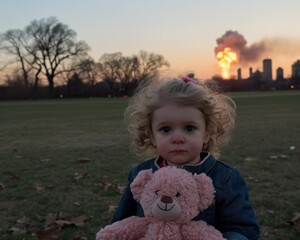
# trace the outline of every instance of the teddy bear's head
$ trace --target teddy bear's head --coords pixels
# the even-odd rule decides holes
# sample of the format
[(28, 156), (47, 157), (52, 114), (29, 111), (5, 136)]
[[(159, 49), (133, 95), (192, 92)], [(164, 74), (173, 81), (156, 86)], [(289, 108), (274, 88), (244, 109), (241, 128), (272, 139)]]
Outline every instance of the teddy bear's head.
[(194, 175), (186, 170), (169, 166), (160, 169), (153, 173), (152, 170), (144, 170), (140, 172), (131, 184), (131, 190), (135, 199), (139, 201), (144, 211), (145, 217), (153, 220), (158, 219), (165, 221), (173, 221), (179, 224), (188, 223), (193, 218), (199, 214), (199, 212), (207, 208), (213, 202), (214, 196), (214, 190), (212, 180), (205, 174)]

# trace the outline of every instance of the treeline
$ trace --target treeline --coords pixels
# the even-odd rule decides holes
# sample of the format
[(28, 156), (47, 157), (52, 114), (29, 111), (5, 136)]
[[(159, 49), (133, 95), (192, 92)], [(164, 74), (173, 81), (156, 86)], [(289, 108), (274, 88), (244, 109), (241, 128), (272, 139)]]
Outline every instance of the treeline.
[(131, 56), (123, 56), (121, 52), (111, 53), (104, 54), (97, 62), (88, 54), (90, 47), (83, 41), (76, 40), (76, 32), (64, 24), (60, 22), (54, 17), (50, 18), (32, 21), (28, 26), (21, 30), (17, 29), (9, 30), (0, 34), (0, 77), (3, 83), (0, 88), (0, 99), (31, 99), (61, 97), (81, 97), (118, 96), (129, 95), (136, 84), (140, 80), (158, 73), (158, 71), (165, 67), (169, 67), (168, 61), (161, 55), (144, 51), (138, 53)]
[(136, 80), (130, 82), (127, 86), (127, 93), (125, 93), (125, 89), (123, 85), (119, 82), (114, 83), (111, 87), (107, 81), (96, 82), (94, 85), (91, 85), (80, 78), (79, 74), (74, 74), (70, 79), (66, 85), (62, 85), (54, 87), (50, 96), (49, 88), (46, 86), (40, 86), (35, 89), (29, 86), (25, 88), (24, 85), (18, 83), (13, 85), (4, 85), (0, 86), (0, 100), (27, 100), (25, 99), (36, 100), (54, 98), (82, 98), (105, 97), (126, 97), (131, 96), (135, 89), (137, 85), (138, 81)]

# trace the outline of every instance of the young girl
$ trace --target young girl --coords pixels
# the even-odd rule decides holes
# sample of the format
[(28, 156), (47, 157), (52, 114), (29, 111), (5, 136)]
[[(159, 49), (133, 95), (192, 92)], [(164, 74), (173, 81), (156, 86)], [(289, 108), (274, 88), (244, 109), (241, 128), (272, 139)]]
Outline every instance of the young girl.
[(224, 237), (230, 240), (255, 240), (259, 238), (259, 227), (253, 210), (248, 198), (248, 192), (246, 184), (238, 170), (214, 158), (218, 156), (220, 145), (228, 140), (229, 133), (234, 124), (235, 104), (230, 98), (214, 90), (211, 84), (199, 82), (192, 78), (184, 77), (179, 79), (157, 80), (150, 80), (136, 92), (125, 112), (128, 120), (128, 128), (133, 137), (132, 148), (137, 154), (154, 154), (155, 158), (146, 161), (131, 169), (128, 178), (129, 182), (113, 218), (113, 222), (118, 221), (133, 215), (144, 217), (143, 211), (139, 203), (134, 200), (129, 185), (141, 170), (148, 169), (157, 170), (168, 165), (179, 167), (196, 174), (205, 173), (212, 179), (216, 191), (214, 204), (197, 216), (193, 220), (203, 220), (223, 233)]

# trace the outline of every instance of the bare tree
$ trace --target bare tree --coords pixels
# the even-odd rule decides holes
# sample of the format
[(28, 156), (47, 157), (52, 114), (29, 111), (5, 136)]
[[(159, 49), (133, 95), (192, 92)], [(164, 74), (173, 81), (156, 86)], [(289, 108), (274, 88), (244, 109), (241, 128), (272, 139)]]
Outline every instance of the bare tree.
[(151, 53), (147, 53), (146, 51), (142, 51), (137, 55), (127, 57), (121, 55), (123, 54), (119, 52), (110, 54), (104, 54), (100, 59), (98, 63), (98, 67), (100, 72), (103, 79), (108, 82), (111, 90), (113, 90), (115, 83), (118, 82), (120, 83), (124, 94), (129, 95), (130, 85), (133, 81), (138, 81), (144, 78), (155, 74), (163, 67), (168, 67), (169, 63), (165, 60), (163, 56), (157, 54)]
[(88, 82), (89, 90), (89, 95), (90, 97), (94, 97), (95, 95), (95, 87), (97, 80), (99, 76), (99, 72), (97, 68), (96, 62), (90, 57), (87, 57), (87, 58), (80, 60), (80, 61), (77, 66), (77, 71), (80, 77), (86, 81)]
[(41, 69), (41, 73), (47, 78), (49, 86), (50, 93), (53, 92), (55, 77), (65, 71), (62, 67), (65, 62), (77, 57), (85, 56), (90, 47), (83, 41), (76, 42), (76, 32), (68, 27), (67, 25), (61, 23), (54, 17), (50, 17), (50, 18), (32, 21), (30, 25), (25, 30), (30, 38), (26, 47), (27, 52), (31, 55), (33, 60), (32, 64), (33, 68), (37, 70)]
[(134, 56), (126, 57), (122, 57), (120, 60), (119, 68), (117, 70), (118, 79), (120, 80), (121, 86), (121, 91), (122, 91), (124, 95), (129, 95), (130, 85), (131, 82), (135, 80), (136, 80), (139, 67), (139, 62), (137, 56), (133, 55)]
[(28, 54), (25, 49), (24, 46), (26, 43), (26, 35), (24, 31), (20, 30), (9, 30), (4, 33), (0, 35), (0, 41), (1, 51), (13, 58), (9, 59), (5, 59), (8, 60), (1, 66), (2, 70), (5, 70), (9, 65), (13, 65), (14, 69), (16, 69), (16, 65), (18, 65), (20, 72), (21, 78), (23, 82), (23, 84), (26, 89), (26, 91), (28, 91), (29, 83), (29, 77), (30, 71), (34, 70), (33, 69), (32, 66), (27, 63), (31, 60), (27, 59), (28, 58)]
[(138, 73), (139, 75), (139, 79), (143, 79), (150, 76), (150, 75), (158, 73), (156, 72), (163, 67), (169, 67), (169, 63), (168, 62), (162, 55), (151, 53), (149, 53), (145, 51), (140, 51), (138, 55), (139, 63), (139, 69)]
[(81, 78), (87, 81), (90, 86), (94, 86), (97, 80), (99, 74), (98, 73), (96, 66), (96, 62), (90, 57), (83, 59), (78, 62), (76, 67), (77, 71)]
[(120, 80), (119, 77), (120, 74), (118, 72), (121, 65), (122, 54), (121, 52), (118, 52), (110, 54), (105, 54), (100, 58), (98, 64), (97, 62), (97, 67), (101, 76), (101, 77), (108, 85), (110, 89), (112, 95), (113, 95), (114, 87), (116, 82)]
[(121, 62), (122, 57), (123, 57), (121, 52), (115, 52), (117, 53), (108, 54), (104, 54), (99, 60), (98, 64), (98, 68), (100, 72), (103, 79), (108, 79), (114, 82), (115, 81), (118, 79), (118, 74), (117, 72)]
[(41, 75), (47, 79), (49, 86), (50, 94), (52, 94), (56, 77), (65, 71), (69, 71), (69, 69), (64, 68), (67, 62), (71, 62), (75, 58), (79, 58), (86, 55), (89, 48), (85, 42), (81, 41), (76, 41), (76, 32), (68, 27), (67, 25), (61, 23), (54, 17), (50, 17), (46, 19), (34, 20), (23, 30), (9, 30), (1, 35), (0, 50), (4, 50), (6, 54), (13, 58), (14, 62), (6, 58), (6, 62), (2, 68), (4, 69), (6, 66), (18, 62), (21, 70), (25, 85), (25, 86), (29, 86), (29, 72), (34, 78), (34, 85), (36, 89)]

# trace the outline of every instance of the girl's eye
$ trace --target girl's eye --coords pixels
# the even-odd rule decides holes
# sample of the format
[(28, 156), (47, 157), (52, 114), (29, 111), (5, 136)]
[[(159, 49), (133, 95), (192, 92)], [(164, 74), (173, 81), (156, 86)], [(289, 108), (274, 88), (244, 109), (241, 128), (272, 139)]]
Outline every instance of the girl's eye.
[(177, 191), (176, 197), (178, 197), (182, 195), (178, 192)]
[(160, 131), (164, 133), (169, 133), (171, 131), (170, 127), (163, 127), (159, 129), (161, 130)]
[(194, 131), (195, 129), (195, 127), (189, 125), (185, 127), (185, 131), (190, 132)]

